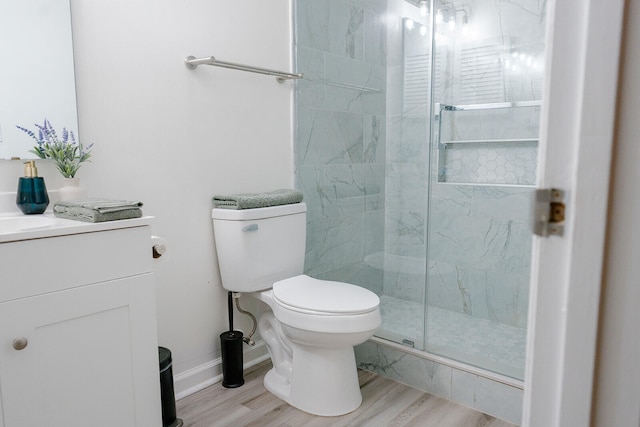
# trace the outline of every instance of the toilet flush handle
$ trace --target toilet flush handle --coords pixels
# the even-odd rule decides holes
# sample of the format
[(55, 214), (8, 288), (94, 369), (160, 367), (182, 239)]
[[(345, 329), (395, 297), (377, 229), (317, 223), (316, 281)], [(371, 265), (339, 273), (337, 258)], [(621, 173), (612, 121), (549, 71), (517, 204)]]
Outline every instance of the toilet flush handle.
[(248, 232), (257, 231), (258, 229), (258, 224), (254, 224), (256, 223), (252, 224), (251, 224), (244, 227), (242, 229), (243, 232)]

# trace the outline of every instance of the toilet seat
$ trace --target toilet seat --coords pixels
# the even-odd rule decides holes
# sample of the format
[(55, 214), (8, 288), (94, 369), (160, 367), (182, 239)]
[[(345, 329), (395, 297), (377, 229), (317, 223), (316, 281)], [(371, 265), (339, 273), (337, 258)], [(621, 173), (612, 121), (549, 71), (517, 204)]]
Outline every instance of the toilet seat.
[(380, 301), (377, 295), (362, 287), (341, 282), (329, 281), (316, 279), (306, 275), (301, 275), (276, 282), (273, 286), (273, 294), (276, 301), (287, 309), (304, 313), (318, 315), (350, 315), (363, 314), (377, 309)]
[(276, 319), (288, 326), (308, 331), (328, 333), (356, 333), (374, 330), (380, 325), (381, 321), (378, 296), (365, 288), (345, 283), (320, 280), (304, 275), (300, 275), (274, 283), (272, 291), (274, 304), (272, 308)]

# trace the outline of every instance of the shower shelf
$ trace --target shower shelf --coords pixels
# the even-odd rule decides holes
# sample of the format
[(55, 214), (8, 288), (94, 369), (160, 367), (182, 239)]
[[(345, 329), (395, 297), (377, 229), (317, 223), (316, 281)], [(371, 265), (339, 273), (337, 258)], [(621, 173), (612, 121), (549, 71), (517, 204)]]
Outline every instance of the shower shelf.
[(383, 90), (379, 88), (373, 88), (365, 86), (351, 84), (332, 81), (330, 80), (317, 79), (319, 80), (305, 79), (311, 82), (315, 82), (324, 84), (335, 87), (355, 90), (363, 92), (379, 93)]
[[(438, 183), (465, 185), (526, 187), (535, 185), (536, 154), (539, 138), (531, 137), (508, 138), (491, 136), (481, 139), (443, 139), (443, 121), (446, 113), (451, 113), (451, 120), (458, 116), (453, 113), (477, 111), (481, 116), (467, 116), (477, 121), (486, 113), (491, 118), (496, 110), (510, 110), (525, 107), (541, 107), (541, 100), (459, 105), (439, 103), (435, 105), (436, 118), (438, 125), (435, 141), (438, 152), (437, 159)], [(509, 119), (501, 114), (494, 117), (502, 122)], [(465, 124), (464, 117), (454, 120), (461, 120)]]
[(450, 186), (478, 187), (516, 188), (528, 189), (532, 189), (536, 187), (535, 183), (529, 184), (503, 183), (490, 183), (480, 182), (476, 183), (468, 182), (456, 182), (438, 181), (435, 183), (439, 185)]
[(531, 107), (540, 107), (543, 103), (539, 100), (533, 100), (529, 101), (523, 101), (509, 102), (493, 103), (475, 104), (453, 105), (441, 103), (435, 103), (435, 112), (436, 116), (440, 115), (442, 112), (469, 111), (500, 109), (512, 108)]
[(469, 140), (450, 140), (442, 142), (442, 144), (471, 144), (494, 143), (537, 143), (539, 139), (537, 138), (527, 138), (513, 139), (505, 138), (503, 139), (491, 139)]

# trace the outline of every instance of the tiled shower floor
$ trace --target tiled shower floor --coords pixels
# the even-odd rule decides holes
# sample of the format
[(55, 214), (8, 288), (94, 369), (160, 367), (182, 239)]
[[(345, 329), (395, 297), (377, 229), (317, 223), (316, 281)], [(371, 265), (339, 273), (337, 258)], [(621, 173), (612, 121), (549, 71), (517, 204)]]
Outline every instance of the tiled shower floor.
[(382, 295), (381, 299), (382, 325), (376, 335), (382, 338), (401, 343), (420, 349), (518, 379), (523, 379), (526, 338), (526, 329), (511, 326), (428, 305), (427, 311), (428, 317), (427, 322), (428, 328), (426, 348), (423, 347), (424, 313), (424, 305), (417, 303)]

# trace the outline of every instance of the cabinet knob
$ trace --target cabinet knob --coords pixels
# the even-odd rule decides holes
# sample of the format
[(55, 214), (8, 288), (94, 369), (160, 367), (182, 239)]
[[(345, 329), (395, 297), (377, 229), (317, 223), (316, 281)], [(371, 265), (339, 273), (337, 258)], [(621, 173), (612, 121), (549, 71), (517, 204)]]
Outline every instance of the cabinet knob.
[(27, 347), (28, 343), (28, 342), (27, 338), (23, 337), (18, 337), (13, 340), (13, 348), (16, 350), (22, 350)]

